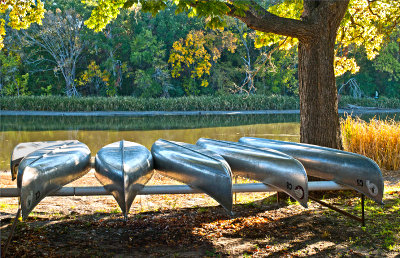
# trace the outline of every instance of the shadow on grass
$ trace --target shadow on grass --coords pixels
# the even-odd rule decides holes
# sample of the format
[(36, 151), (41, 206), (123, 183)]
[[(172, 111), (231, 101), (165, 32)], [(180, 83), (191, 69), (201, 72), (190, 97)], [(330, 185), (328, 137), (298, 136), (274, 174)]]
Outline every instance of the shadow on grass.
[[(88, 215), (71, 214), (54, 218), (39, 218), (29, 217), (27, 221), (18, 223), (9, 252), (12, 256), (61, 256), (75, 257), (100, 256), (104, 257), (119, 256), (151, 257), (172, 256), (200, 257), (207, 256), (239, 256), (246, 255), (263, 256), (267, 255), (278, 256), (287, 255), (328, 256), (336, 253), (339, 246), (344, 246), (343, 254), (353, 252), (350, 247), (358, 243), (348, 241), (363, 238), (363, 244), (375, 249), (380, 244), (374, 230), (370, 232), (340, 216), (333, 215), (325, 210), (317, 209), (304, 209), (298, 205), (275, 204), (274, 197), (234, 207), (235, 216), (231, 217), (220, 207), (211, 207), (189, 208), (131, 214), (125, 222), (120, 214), (100, 212)], [(2, 222), (2, 246), (12, 221)], [(387, 211), (387, 216), (396, 216), (399, 210)], [(398, 203), (389, 199), (388, 204)]]

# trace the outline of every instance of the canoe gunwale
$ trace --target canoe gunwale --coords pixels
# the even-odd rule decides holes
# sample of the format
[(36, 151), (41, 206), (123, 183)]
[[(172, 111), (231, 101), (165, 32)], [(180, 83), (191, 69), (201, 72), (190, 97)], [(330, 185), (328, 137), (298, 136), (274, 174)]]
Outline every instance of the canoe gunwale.
[(219, 164), (221, 161), (205, 153), (200, 152), (194, 149), (189, 148), (183, 145), (180, 145), (172, 141), (170, 141), (163, 139), (159, 139), (159, 140), (176, 146), (176, 147), (185, 149), (196, 153), (202, 156), (205, 156), (218, 162)]

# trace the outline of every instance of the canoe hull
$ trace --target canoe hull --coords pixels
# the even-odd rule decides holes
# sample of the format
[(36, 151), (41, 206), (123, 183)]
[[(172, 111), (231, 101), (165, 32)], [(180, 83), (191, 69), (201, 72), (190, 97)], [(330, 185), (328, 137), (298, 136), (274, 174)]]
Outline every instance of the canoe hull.
[(149, 150), (142, 145), (133, 142), (125, 141), (120, 141), (108, 145), (102, 148), (97, 154), (95, 160), (95, 175), (107, 191), (108, 191), (113, 195), (125, 216), (129, 213), (130, 208), (137, 194), (151, 178), (153, 174), (153, 159)]
[(205, 192), (219, 203), (232, 215), (232, 173), (229, 166), (223, 158), (218, 155), (200, 147), (195, 145), (185, 143), (168, 141), (159, 138), (153, 145), (151, 151), (154, 158), (155, 167), (157, 171), (166, 176), (186, 184), (192, 187)]
[(346, 185), (369, 197), (378, 203), (383, 204), (382, 200), (383, 196), (384, 186), (383, 178), (380, 169), (376, 163), (367, 157), (357, 154), (319, 146), (266, 139), (249, 137), (242, 137), (239, 142), (259, 148), (265, 148), (277, 150), (287, 154), (299, 160), (304, 166), (308, 175), (328, 180), (332, 180), (340, 184)]
[(308, 181), (306, 172), (302, 164), (293, 158), (285, 154), (272, 150), (262, 150), (234, 142), (214, 140), (210, 139), (200, 138), (196, 144), (219, 154), (228, 162), (234, 174), (247, 178), (259, 181), (263, 183), (280, 189), (294, 198), (303, 206), (307, 208), (308, 196)]
[(37, 204), (48, 195), (58, 190), (63, 186), (79, 178), (87, 173), (90, 169), (90, 158), (91, 156), (89, 148), (84, 144), (78, 141), (66, 141), (66, 142), (39, 149), (27, 155), (20, 163), (18, 167), (18, 173), (17, 180), (18, 186), (21, 190), (20, 201), (21, 199), (22, 218), (25, 219)]
[(24, 157), (33, 152), (37, 150), (55, 145), (64, 144), (69, 142), (73, 142), (73, 140), (67, 140), (65, 141), (57, 141), (35, 142), (27, 142), (21, 143), (15, 146), (12, 153), (11, 157), (10, 166), (11, 170), (12, 180), (14, 180), (17, 178), (18, 170), (18, 166)]

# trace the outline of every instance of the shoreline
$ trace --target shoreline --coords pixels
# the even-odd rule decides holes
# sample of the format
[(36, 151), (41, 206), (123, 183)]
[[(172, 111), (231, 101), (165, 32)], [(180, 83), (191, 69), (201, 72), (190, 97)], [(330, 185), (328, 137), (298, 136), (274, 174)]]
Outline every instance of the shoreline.
[[(263, 110), (233, 111), (86, 111), (75, 111), (71, 112), (65, 111), (22, 111), (4, 110), (0, 110), (0, 116), (117, 116), (136, 117), (149, 116), (183, 116), (206, 115), (258, 115), (281, 114), (300, 114), (300, 110)], [(400, 113), (400, 109), (390, 109), (370, 107), (357, 107), (353, 108), (338, 109), (338, 113), (341, 114), (347, 113), (354, 114), (388, 113)]]

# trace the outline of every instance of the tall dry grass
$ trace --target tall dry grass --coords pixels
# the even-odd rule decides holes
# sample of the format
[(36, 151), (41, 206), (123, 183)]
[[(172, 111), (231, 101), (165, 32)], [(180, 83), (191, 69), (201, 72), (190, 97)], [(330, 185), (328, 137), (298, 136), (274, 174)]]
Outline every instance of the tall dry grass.
[(213, 111), (254, 110), (269, 110), (298, 109), (300, 105), (298, 97), (273, 95), (269, 96), (258, 94), (253, 95), (234, 95), (212, 96), (195, 96), (172, 98), (151, 98), (121, 97), (73, 97), (71, 98), (59, 96), (31, 96), (9, 97), (0, 97), (0, 110), (26, 110), (49, 111), (187, 111), (208, 110)]
[(396, 170), (400, 169), (400, 122), (397, 122), (392, 119), (381, 120), (374, 118), (367, 122), (364, 121), (357, 117), (353, 118), (348, 116), (341, 121), (341, 126), (344, 149), (347, 151), (361, 154), (372, 159), (382, 168), (389, 170)]

